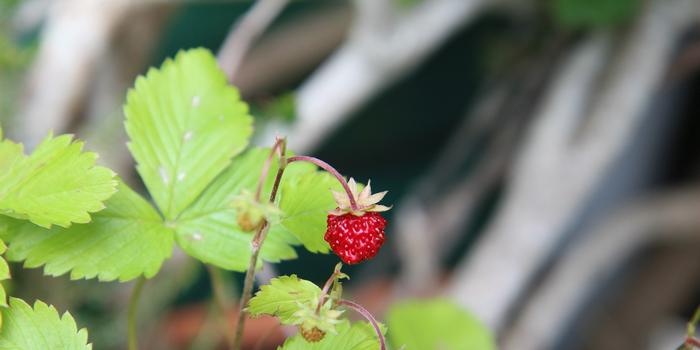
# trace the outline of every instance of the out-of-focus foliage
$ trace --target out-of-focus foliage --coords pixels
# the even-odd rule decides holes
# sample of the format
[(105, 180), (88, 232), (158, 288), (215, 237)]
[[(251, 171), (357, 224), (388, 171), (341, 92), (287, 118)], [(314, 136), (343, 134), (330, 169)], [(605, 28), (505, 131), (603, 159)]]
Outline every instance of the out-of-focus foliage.
[(591, 27), (615, 25), (626, 21), (632, 18), (641, 4), (641, 0), (552, 0), (552, 6), (556, 20), (567, 27)]
[(389, 329), (389, 338), (393, 347), (397, 349), (404, 345), (409, 349), (455, 349), (488, 350), (496, 349), (491, 335), (487, 328), (471, 315), (461, 309), (459, 305), (447, 300), (437, 300), (407, 301), (393, 305), (387, 316), (387, 325)]
[(296, 110), (296, 95), (292, 92), (286, 92), (272, 99), (261, 102), (257, 108), (253, 106), (253, 112), (256, 118), (266, 118), (288, 122), (294, 122)]

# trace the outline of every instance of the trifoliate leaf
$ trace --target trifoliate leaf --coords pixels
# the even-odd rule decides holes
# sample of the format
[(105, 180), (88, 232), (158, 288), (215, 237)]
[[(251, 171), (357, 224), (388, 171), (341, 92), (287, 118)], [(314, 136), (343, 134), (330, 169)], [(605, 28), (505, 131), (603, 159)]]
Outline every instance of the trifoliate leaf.
[(493, 339), (488, 329), (473, 316), (462, 309), (458, 304), (445, 300), (422, 300), (420, 301), (407, 301), (394, 305), (390, 310), (387, 316), (387, 323), (390, 331), (389, 336), (391, 344), (395, 349), (405, 345), (407, 349), (455, 349), (488, 350), (496, 349)]
[(130, 138), (129, 148), (137, 163), (137, 169), (145, 184), (166, 219), (174, 219), (197, 198), (212, 180), (230, 164), (230, 159), (244, 149), (252, 132), (252, 119), (249, 115), (247, 105), (242, 102), (236, 89), (228, 84), (213, 55), (207, 49), (193, 49), (179, 53), (174, 60), (167, 60), (160, 69), (150, 69), (146, 75), (138, 78), (133, 89), (129, 91), (124, 109), (126, 117), (126, 130)]
[(74, 141), (69, 134), (57, 137), (48, 136), (30, 156), (16, 155), (21, 146), (5, 141), (0, 144), (0, 182), (0, 213), (22, 219), (28, 219), (34, 223), (47, 228), (54, 224), (67, 228), (72, 223), (86, 223), (90, 221), (90, 214), (104, 208), (103, 202), (115, 192), (116, 183), (113, 172), (105, 167), (95, 166), (97, 155), (89, 152), (82, 152), (83, 143)]
[[(329, 244), (323, 239), (327, 226), (327, 220), (328, 212), (334, 209), (336, 205), (331, 189), (342, 191), (342, 187), (336, 178), (324, 171), (310, 172), (292, 178), (284, 178), (281, 190), (279, 206), (283, 213), (280, 223), (283, 229), (291, 233), (311, 252), (329, 253)], [(299, 164), (293, 163), (288, 166), (290, 170)]]
[(86, 329), (78, 329), (72, 316), (67, 312), (60, 316), (55, 308), (40, 301), (36, 301), (33, 308), (20, 299), (10, 298), (10, 308), (1, 309), (4, 322), (0, 335), (0, 350), (46, 350), (50, 349), (71, 350), (92, 350), (92, 345), (88, 343), (88, 333)]
[[(348, 321), (344, 321), (336, 326), (337, 334), (326, 333), (322, 340), (318, 342), (308, 342), (299, 334), (287, 339), (283, 345), (277, 350), (376, 350), (380, 349), (379, 341), (376, 333), (371, 325), (366, 322), (358, 322), (351, 325)], [(417, 349), (436, 349), (434, 348), (414, 348)], [(468, 348), (458, 348), (461, 349), (472, 349)]]
[[(177, 240), (179, 245), (190, 255), (202, 261), (226, 269), (244, 272), (248, 266), (251, 254), (251, 243), (254, 233), (244, 231), (238, 226), (237, 217), (238, 212), (234, 204), (244, 191), (254, 193), (265, 161), (270, 153), (270, 149), (252, 149), (234, 159), (232, 163), (179, 218), (176, 225)], [(297, 240), (289, 233), (284, 230), (277, 230), (273, 224), (261, 249), (261, 258), (267, 261), (275, 262), (298, 257), (292, 245), (297, 244)], [(283, 183), (298, 176), (298, 174), (311, 171), (314, 166), (289, 166), (282, 179)], [(278, 167), (276, 159), (272, 164), (264, 188), (262, 198), (267, 201)]]
[(11, 261), (24, 261), (25, 267), (31, 268), (44, 266), (44, 272), (48, 275), (57, 276), (70, 272), (71, 279), (94, 278), (104, 281), (116, 280), (127, 281), (142, 275), (149, 278), (157, 273), (163, 261), (171, 255), (174, 242), (174, 232), (164, 225), (159, 215), (149, 203), (124, 184), (120, 182), (118, 193), (108, 200), (106, 209), (93, 215), (93, 222), (86, 224), (77, 224), (67, 228), (44, 229), (27, 222), (8, 218), (0, 219), (0, 237), (10, 243), (7, 258)]
[(261, 287), (261, 288), (250, 301), (247, 309), (250, 314), (254, 316), (259, 316), (265, 314), (275, 316), (284, 324), (298, 324), (298, 319), (295, 314), (306, 306), (313, 306), (317, 305), (321, 290), (318, 286), (307, 280), (300, 279), (295, 275), (290, 275), (272, 279), (269, 284)]

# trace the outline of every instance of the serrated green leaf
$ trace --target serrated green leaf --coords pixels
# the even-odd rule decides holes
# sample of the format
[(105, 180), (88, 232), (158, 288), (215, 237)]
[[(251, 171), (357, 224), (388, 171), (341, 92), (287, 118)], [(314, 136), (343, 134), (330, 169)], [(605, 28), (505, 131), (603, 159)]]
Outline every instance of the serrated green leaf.
[(160, 69), (150, 69), (146, 75), (138, 78), (133, 89), (129, 91), (124, 109), (126, 117), (126, 130), (130, 138), (129, 148), (137, 163), (137, 169), (152, 196), (166, 219), (174, 219), (197, 198), (212, 180), (230, 164), (230, 159), (244, 149), (252, 132), (252, 119), (248, 114), (248, 108), (234, 87), (227, 85), (225, 76), (218, 66), (215, 58), (208, 50), (199, 48), (180, 52), (174, 60), (167, 60)]
[(72, 139), (69, 134), (57, 137), (48, 136), (30, 156), (13, 157), (11, 153), (16, 152), (17, 146), (3, 141), (2, 152), (6, 157), (9, 152), (11, 161), (0, 161), (6, 169), (0, 176), (0, 213), (22, 219), (28, 219), (39, 226), (48, 227), (54, 224), (67, 228), (72, 223), (85, 223), (90, 221), (90, 214), (104, 208), (103, 202), (115, 192), (116, 183), (113, 172), (105, 167), (95, 166), (97, 154), (89, 152), (82, 152), (83, 143)]
[[(327, 226), (327, 220), (328, 212), (337, 206), (330, 190), (342, 191), (342, 187), (333, 176), (324, 171), (308, 172), (299, 176), (284, 179), (280, 193), (280, 209), (284, 212), (280, 224), (283, 229), (291, 233), (311, 252), (328, 253), (330, 249), (328, 243), (323, 239)], [(289, 164), (290, 169), (298, 164)]]
[[(188, 254), (206, 263), (210, 263), (222, 268), (237, 271), (246, 271), (251, 255), (251, 243), (254, 233), (241, 231), (237, 223), (237, 211), (232, 204), (237, 196), (244, 190), (254, 192), (264, 163), (270, 153), (270, 149), (252, 149), (234, 159), (232, 163), (179, 218), (176, 224), (177, 242)], [(297, 257), (293, 245), (299, 242), (285, 230), (279, 230), (273, 224), (261, 249), (261, 258), (267, 261), (276, 262)], [(300, 164), (300, 166), (290, 167), (285, 171), (282, 182), (292, 179), (302, 173), (311, 171), (313, 167)], [(266, 199), (269, 195), (278, 167), (276, 159), (272, 163), (263, 192)]]
[(268, 285), (264, 285), (260, 289), (250, 301), (247, 309), (250, 314), (254, 316), (259, 316), (265, 314), (275, 316), (284, 324), (293, 324), (296, 319), (293, 315), (301, 309), (302, 305), (316, 305), (321, 292), (320, 288), (311, 282), (306, 280), (300, 279), (295, 275), (273, 278)]
[(9, 170), (15, 163), (23, 158), (23, 145), (7, 140), (3, 140), (0, 134), (0, 174), (6, 174)]
[(86, 329), (78, 329), (72, 316), (67, 312), (61, 317), (53, 306), (48, 305), (40, 301), (36, 301), (33, 308), (20, 299), (10, 298), (10, 307), (2, 310), (2, 314), (4, 322), (0, 335), (0, 350), (46, 350), (50, 349), (71, 350), (92, 350), (92, 345), (88, 343), (88, 334)]
[(155, 275), (165, 259), (171, 255), (174, 242), (174, 232), (165, 226), (155, 209), (144, 199), (124, 184), (120, 182), (118, 193), (108, 200), (106, 209), (93, 215), (93, 222), (86, 224), (79, 224), (66, 228), (44, 229), (24, 221), (7, 218), (0, 218), (0, 237), (8, 241), (10, 247), (6, 257), (11, 261), (24, 261), (25, 267), (31, 268), (44, 266), (44, 272), (48, 275), (57, 276), (70, 272), (71, 279), (94, 278), (104, 281), (116, 280), (127, 281), (142, 275), (149, 278)]
[[(377, 350), (380, 348), (379, 341), (373, 328), (368, 322), (358, 322), (351, 325), (347, 320), (336, 326), (337, 334), (327, 333), (321, 341), (317, 342), (308, 342), (299, 334), (287, 339), (283, 345), (277, 350)], [(422, 349), (435, 349), (433, 348), (419, 348)], [(458, 348), (461, 349), (467, 349), (472, 350), (469, 348)]]
[(462, 310), (460, 306), (450, 301), (438, 299), (439, 300), (425, 300), (407, 301), (394, 305), (387, 315), (387, 324), (390, 330), (389, 335), (391, 345), (395, 348), (405, 345), (407, 350), (418, 349), (455, 349), (488, 350), (496, 349), (493, 339), (488, 329), (483, 325), (472, 315)]

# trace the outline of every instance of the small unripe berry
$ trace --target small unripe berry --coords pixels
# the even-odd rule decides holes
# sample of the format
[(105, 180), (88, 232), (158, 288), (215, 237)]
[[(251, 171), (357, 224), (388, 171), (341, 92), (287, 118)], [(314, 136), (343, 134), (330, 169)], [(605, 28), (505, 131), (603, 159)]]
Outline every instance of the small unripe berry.
[(316, 327), (313, 327), (309, 329), (307, 329), (302, 326), (299, 327), (301, 335), (309, 342), (318, 342), (322, 340), (325, 336), (325, 332)]

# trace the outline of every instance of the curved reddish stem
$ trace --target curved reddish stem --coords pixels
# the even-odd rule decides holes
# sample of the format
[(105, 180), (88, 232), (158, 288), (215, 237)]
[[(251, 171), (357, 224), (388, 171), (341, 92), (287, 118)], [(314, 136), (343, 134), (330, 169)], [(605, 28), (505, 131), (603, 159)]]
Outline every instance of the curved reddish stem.
[(297, 161), (304, 161), (309, 162), (318, 166), (322, 168), (330, 173), (340, 182), (347, 194), (349, 198), (351, 207), (353, 211), (358, 210), (358, 206), (353, 194), (347, 182), (343, 176), (334, 168), (329, 164), (317, 158), (308, 156), (294, 156), (287, 159), (287, 162), (290, 163)]
[(323, 288), (319, 297), (319, 301), (316, 310), (316, 314), (318, 315), (324, 303), (330, 289), (337, 277), (340, 273), (340, 269), (338, 268), (337, 267), (325, 283)]
[(386, 342), (383, 334), (380, 328), (378, 323), (371, 313), (359, 304), (349, 300), (342, 299), (337, 303), (340, 305), (348, 306), (356, 311), (364, 317), (370, 322), (374, 329), (376, 333), (380, 343), (380, 350), (386, 350)]
[(691, 346), (700, 348), (700, 339), (693, 337), (687, 337), (685, 341), (685, 344)]

